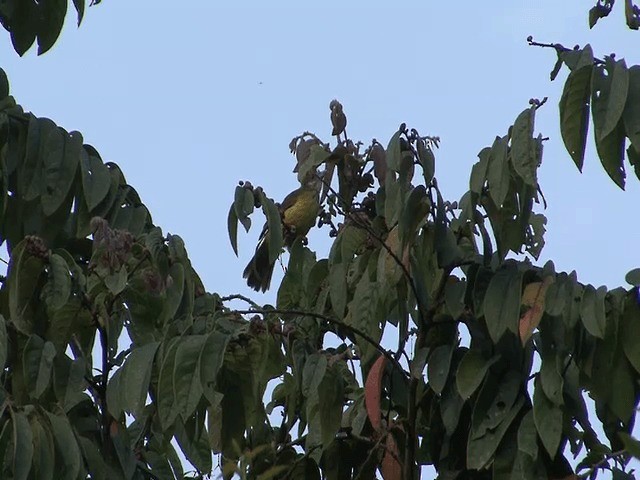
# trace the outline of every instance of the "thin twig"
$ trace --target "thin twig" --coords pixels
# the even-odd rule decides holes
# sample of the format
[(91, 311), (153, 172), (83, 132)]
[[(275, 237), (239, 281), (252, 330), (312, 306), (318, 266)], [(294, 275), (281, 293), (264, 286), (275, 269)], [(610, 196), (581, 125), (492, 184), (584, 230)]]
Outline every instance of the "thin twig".
[(616, 460), (616, 457), (619, 457), (623, 455), (628, 452), (623, 449), (605, 455), (601, 460), (593, 465), (586, 471), (576, 476), (579, 478), (585, 479), (588, 478), (599, 469), (604, 467), (606, 464), (608, 467), (608, 462), (613, 459)]
[(260, 308), (260, 305), (259, 305), (249, 298), (243, 295), (239, 294), (231, 294), (220, 299), (223, 303), (228, 301), (235, 300), (240, 300), (244, 301), (250, 305), (254, 308)]
[(289, 315), (306, 316), (319, 319), (335, 325), (340, 326), (349, 330), (356, 335), (360, 336), (394, 364), (407, 378), (408, 376), (404, 369), (391, 353), (385, 349), (374, 339), (368, 334), (359, 329), (340, 320), (321, 314), (308, 311), (300, 310), (268, 309), (254, 309), (244, 310), (234, 310), (233, 312), (240, 314), (251, 314), (266, 315), (270, 314), (283, 315)]

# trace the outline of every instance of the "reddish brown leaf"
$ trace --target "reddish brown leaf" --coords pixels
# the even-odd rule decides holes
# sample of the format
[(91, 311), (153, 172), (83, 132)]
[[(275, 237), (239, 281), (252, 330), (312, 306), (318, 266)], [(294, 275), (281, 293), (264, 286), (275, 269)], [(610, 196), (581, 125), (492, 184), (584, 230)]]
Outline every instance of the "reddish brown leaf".
[(540, 322), (545, 308), (545, 297), (546, 291), (549, 286), (554, 281), (553, 277), (548, 276), (541, 282), (537, 282), (531, 283), (526, 286), (522, 296), (522, 305), (530, 308), (520, 317), (519, 328), (520, 337), (523, 345), (527, 342), (533, 332)]
[(399, 460), (400, 456), (397, 444), (393, 436), (390, 432), (386, 437), (385, 452), (380, 467), (381, 474), (384, 480), (402, 480), (402, 465)]
[(369, 372), (365, 384), (365, 405), (368, 417), (373, 427), (376, 431), (380, 431), (381, 427), (381, 410), (380, 403), (381, 399), (382, 377), (384, 372), (386, 361), (385, 357), (381, 355), (375, 362)]

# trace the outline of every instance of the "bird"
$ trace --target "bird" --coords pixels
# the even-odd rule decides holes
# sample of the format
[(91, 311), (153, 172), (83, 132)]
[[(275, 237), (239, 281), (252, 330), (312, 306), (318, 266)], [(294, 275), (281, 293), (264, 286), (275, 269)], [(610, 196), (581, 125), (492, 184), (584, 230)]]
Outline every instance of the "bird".
[[(321, 179), (315, 174), (311, 179), (307, 181), (299, 188), (288, 194), (278, 206), (282, 222), (284, 246), (290, 248), (297, 239), (305, 237), (316, 221), (320, 207), (319, 196)], [(254, 254), (244, 270), (243, 276), (247, 281), (248, 286), (257, 291), (266, 292), (269, 288), (275, 264), (275, 260), (271, 262), (269, 256), (269, 238), (268, 225), (265, 223)]]

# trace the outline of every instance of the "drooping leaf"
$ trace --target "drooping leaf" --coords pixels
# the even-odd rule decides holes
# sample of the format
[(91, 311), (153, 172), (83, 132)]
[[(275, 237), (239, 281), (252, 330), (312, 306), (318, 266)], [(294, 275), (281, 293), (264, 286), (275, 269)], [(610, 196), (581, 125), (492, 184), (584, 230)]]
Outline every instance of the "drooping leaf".
[(430, 203), (427, 196), (425, 186), (419, 185), (411, 190), (405, 201), (397, 226), (397, 230), (402, 247), (408, 245), (416, 233), (416, 229), (425, 221), (430, 208)]
[(35, 398), (39, 398), (49, 385), (51, 381), (53, 362), (56, 352), (55, 348), (51, 342), (46, 342), (36, 335), (31, 335), (24, 348), (23, 353), (23, 362), (24, 376), (28, 383), (30, 394)]
[(508, 161), (508, 139), (505, 137), (496, 137), (491, 148), (488, 167), (486, 177), (488, 184), (489, 194), (497, 206), (501, 207), (508, 193), (511, 176)]
[(640, 336), (640, 303), (631, 295), (625, 300), (623, 315), (621, 321), (621, 337), (623, 349), (626, 356), (637, 372), (640, 373), (640, 342), (637, 341)]
[(43, 417), (34, 415), (30, 419), (30, 423), (32, 432), (33, 446), (34, 452), (32, 470), (34, 477), (40, 480), (52, 480), (54, 475), (55, 467), (55, 449), (53, 437), (47, 421), (43, 421)]
[(97, 155), (94, 155), (94, 149), (83, 146), (79, 152), (79, 160), (82, 177), (82, 182), (83, 196), (89, 212), (92, 212), (107, 196), (111, 188), (111, 175), (108, 168)]
[(589, 113), (591, 86), (591, 78), (593, 67), (593, 51), (588, 43), (580, 53), (575, 66), (570, 73), (565, 83), (559, 105), (560, 111), (560, 130), (566, 148), (579, 170), (582, 172), (589, 121)]
[(384, 452), (380, 468), (383, 480), (402, 480), (403, 476), (402, 465), (400, 462), (401, 455), (396, 441), (393, 435), (390, 433), (386, 435), (385, 446), (385, 452)]
[(202, 335), (192, 335), (183, 337), (179, 343), (175, 356), (174, 377), (173, 382), (176, 405), (180, 413), (185, 420), (193, 413), (201, 399), (203, 393), (203, 389), (199, 375), (198, 367), (201, 351), (208, 336)]
[(82, 146), (82, 137), (77, 131), (69, 134), (59, 127), (49, 132), (44, 139), (45, 154), (43, 160), (43, 189), (41, 197), (42, 210), (45, 216), (51, 216), (60, 208), (67, 197), (75, 180)]
[(531, 409), (522, 419), (518, 431), (518, 449), (527, 454), (534, 459), (538, 456), (538, 448), (537, 439), (538, 437), (534, 420), (534, 415)]
[(458, 391), (463, 399), (468, 399), (477, 389), (483, 381), (487, 371), (500, 358), (497, 356), (487, 360), (481, 352), (475, 349), (470, 349), (465, 354), (458, 366), (456, 374), (456, 384)]
[(85, 4), (85, 0), (73, 0), (73, 3), (77, 13), (77, 25), (80, 26), (84, 16)]
[[(612, 180), (623, 190), (625, 183), (624, 159), (625, 145), (624, 127), (621, 119), (628, 88), (628, 73), (624, 64), (614, 63), (610, 61), (607, 66), (599, 65), (594, 68), (591, 85), (591, 94), (592, 112), (595, 132), (596, 148), (603, 167)], [(610, 124), (615, 120), (616, 124)]]
[(40, 22), (37, 34), (38, 48), (38, 55), (41, 55), (49, 50), (54, 44), (58, 38), (61, 32), (67, 10), (67, 0), (49, 0), (38, 4)]
[(417, 139), (417, 150), (418, 158), (422, 167), (423, 171), (423, 175), (425, 180), (425, 185), (429, 185), (434, 177), (435, 171), (435, 157), (431, 148), (423, 139)]
[(400, 143), (402, 131), (400, 130), (393, 135), (388, 144), (386, 150), (386, 154), (387, 164), (388, 168), (396, 172), (400, 170), (401, 162), (402, 152)]
[(514, 333), (518, 331), (518, 322), (520, 307), (520, 297), (522, 278), (522, 274), (515, 268), (502, 268), (496, 272), (490, 282), (484, 297), (483, 310), (489, 333), (493, 341), (497, 343), (502, 335), (508, 330), (514, 331)]
[(122, 368), (122, 373), (121, 384), (124, 410), (136, 416), (140, 415), (145, 405), (155, 354), (160, 343), (154, 342), (133, 349), (127, 358)]
[(334, 438), (340, 427), (342, 418), (344, 395), (344, 387), (342, 377), (337, 367), (336, 363), (326, 369), (325, 374), (319, 385), (318, 398), (318, 413), (321, 426), (321, 437), (323, 445), (329, 445)]
[(533, 412), (535, 424), (544, 447), (551, 457), (555, 457), (562, 435), (562, 413), (561, 409), (547, 398), (538, 379), (536, 379), (534, 388), (533, 403)]
[(157, 406), (160, 422), (163, 429), (167, 430), (172, 426), (178, 414), (179, 410), (175, 400), (174, 373), (176, 354), (179, 343), (179, 339), (172, 339), (168, 346), (164, 347), (164, 356), (158, 381), (158, 395)]
[(49, 257), (50, 272), (48, 282), (44, 289), (47, 293), (46, 300), (50, 308), (54, 310), (58, 310), (66, 304), (71, 291), (71, 277), (68, 264), (62, 256), (54, 253)]
[(636, 152), (640, 154), (640, 65), (634, 65), (627, 70), (629, 75), (628, 84), (628, 93), (622, 116), (625, 132)]
[(548, 288), (553, 282), (553, 276), (547, 276), (540, 282), (531, 283), (526, 286), (522, 296), (522, 305), (530, 308), (520, 317), (519, 326), (519, 332), (521, 341), (523, 345), (527, 342), (533, 332), (540, 322), (545, 310), (545, 304), (546, 292)]
[(482, 189), (485, 183), (486, 179), (491, 156), (491, 149), (488, 147), (484, 147), (478, 154), (479, 161), (473, 165), (470, 177), (470, 191), (479, 195), (482, 193)]
[(606, 321), (604, 299), (604, 294), (600, 289), (596, 290), (592, 285), (586, 285), (582, 297), (580, 307), (580, 315), (583, 325), (591, 335), (600, 338), (604, 338), (605, 326)]
[(537, 186), (537, 174), (538, 160), (536, 152), (536, 145), (533, 137), (535, 113), (535, 108), (531, 107), (521, 112), (514, 122), (513, 127), (511, 141), (511, 161), (515, 171), (526, 184), (533, 186)]
[(14, 478), (16, 480), (27, 480), (30, 471), (32, 466), (33, 456), (34, 452), (32, 430), (26, 415), (22, 412), (16, 412), (12, 414), (13, 438), (13, 443), (14, 449), (12, 463)]
[(29, 239), (23, 241), (13, 250), (9, 265), (8, 274), (9, 300), (9, 309), (11, 320), (18, 330), (25, 334), (30, 334), (33, 328), (34, 316), (33, 305), (33, 301), (40, 277), (44, 270), (45, 264), (43, 259), (37, 256), (32, 255), (26, 247), (29, 242)]
[(236, 216), (247, 232), (249, 231), (251, 224), (250, 216), (254, 209), (254, 195), (252, 191), (244, 186), (236, 186), (233, 207)]
[(59, 475), (57, 478), (64, 480), (75, 480), (79, 473), (82, 460), (80, 450), (74, 434), (70, 424), (66, 417), (56, 415), (47, 411), (46, 414), (52, 427), (52, 431), (56, 446), (57, 458), (63, 461), (59, 465), (57, 461)]
[(274, 263), (282, 252), (283, 244), (283, 234), (282, 223), (280, 213), (275, 203), (262, 192), (259, 194), (262, 209), (267, 220), (268, 232), (268, 241), (269, 261)]
[(496, 377), (488, 380), (483, 386), (473, 412), (471, 429), (468, 440), (467, 451), (467, 467), (473, 469), (480, 469), (486, 466), (491, 460), (502, 439), (524, 404), (524, 398), (518, 394), (519, 380), (513, 372), (509, 372), (498, 385)]
[[(629, 74), (624, 60), (614, 61), (608, 57), (604, 66), (600, 65), (595, 67), (592, 79), (592, 109), (596, 139), (601, 141), (611, 133), (619, 123), (625, 108), (627, 98), (629, 83)], [(603, 74), (606, 69), (607, 75)]]
[(198, 369), (199, 369), (200, 379), (204, 395), (212, 405), (216, 403), (218, 395), (215, 389), (217, 375), (223, 363), (225, 352), (231, 336), (215, 331), (208, 335), (201, 350)]
[(444, 389), (449, 373), (453, 351), (453, 345), (440, 345), (434, 349), (430, 356), (427, 366), (427, 375), (430, 387), (437, 393), (440, 394)]
[(5, 364), (6, 364), (8, 349), (8, 340), (7, 335), (6, 322), (4, 316), (0, 313), (0, 371), (4, 371)]
[(380, 404), (381, 400), (382, 378), (386, 363), (386, 359), (382, 354), (374, 363), (369, 371), (365, 384), (365, 404), (368, 417), (374, 430), (378, 431), (381, 427), (381, 421), (382, 417)]

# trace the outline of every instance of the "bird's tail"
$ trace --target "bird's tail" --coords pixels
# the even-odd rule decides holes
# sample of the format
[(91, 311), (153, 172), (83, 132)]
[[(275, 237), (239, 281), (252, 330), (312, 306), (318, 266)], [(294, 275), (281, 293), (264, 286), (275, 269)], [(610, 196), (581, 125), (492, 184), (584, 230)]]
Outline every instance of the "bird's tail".
[(269, 254), (268, 235), (265, 235), (259, 242), (254, 255), (249, 262), (243, 272), (243, 276), (247, 281), (248, 286), (258, 291), (266, 292), (269, 288), (275, 264), (269, 261)]

